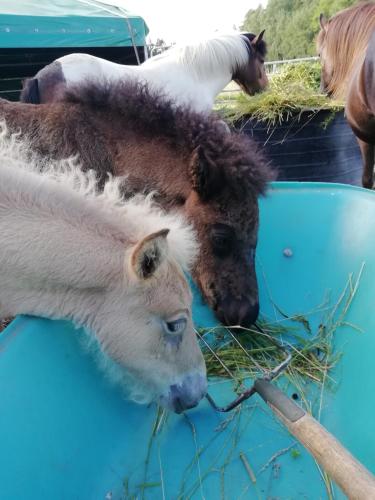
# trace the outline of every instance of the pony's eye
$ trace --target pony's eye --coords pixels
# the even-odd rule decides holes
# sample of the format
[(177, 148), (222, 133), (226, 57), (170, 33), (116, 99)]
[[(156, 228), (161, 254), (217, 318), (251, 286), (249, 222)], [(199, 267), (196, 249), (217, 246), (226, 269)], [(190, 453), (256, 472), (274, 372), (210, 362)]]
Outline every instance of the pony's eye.
[(215, 249), (216, 250), (220, 252), (225, 252), (225, 251), (230, 249), (231, 245), (231, 242), (229, 238), (223, 235), (218, 235), (213, 237), (213, 245)]
[(227, 237), (223, 235), (215, 235), (213, 239), (214, 241), (215, 246), (220, 247), (224, 247), (228, 245), (229, 241), (228, 237)]
[(223, 238), (215, 238), (213, 242), (213, 250), (215, 255), (219, 257), (226, 257), (230, 255), (233, 247), (232, 243), (230, 240)]
[(181, 334), (185, 331), (187, 324), (187, 319), (184, 317), (182, 317), (172, 321), (166, 321), (164, 322), (164, 326), (166, 333), (171, 334)]
[(227, 226), (221, 224), (217, 224), (213, 227), (212, 236), (211, 234), (213, 249), (214, 253), (219, 257), (224, 257), (228, 256), (231, 252), (233, 248), (235, 239), (235, 234), (233, 229)]

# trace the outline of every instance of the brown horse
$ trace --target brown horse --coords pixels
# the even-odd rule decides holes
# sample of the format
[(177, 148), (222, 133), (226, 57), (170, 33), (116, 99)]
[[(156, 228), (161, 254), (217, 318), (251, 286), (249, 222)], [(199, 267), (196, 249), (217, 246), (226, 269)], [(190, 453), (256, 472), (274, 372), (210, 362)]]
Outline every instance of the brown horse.
[(0, 101), (0, 118), (4, 118), (11, 131), (21, 130), (30, 140), (36, 151), (44, 156), (59, 158), (78, 153), (84, 168), (94, 168), (103, 181), (109, 172), (115, 175), (128, 175), (126, 184), (134, 191), (157, 191), (159, 201), (167, 208), (180, 208), (197, 229), (200, 252), (192, 274), (208, 303), (224, 323), (248, 326), (256, 320), (259, 310), (257, 284), (255, 272), (255, 252), (258, 228), (258, 195), (264, 192), (270, 171), (263, 157), (249, 139), (239, 134), (228, 134), (218, 116), (198, 114), (182, 107), (175, 108), (170, 101), (158, 95), (139, 83), (99, 84), (92, 83), (70, 92), (62, 102), (37, 105)]
[(373, 188), (374, 151), (375, 141), (375, 86), (374, 82), (375, 58), (375, 40), (374, 36), (375, 24), (375, 4), (371, 2), (365, 2), (340, 12), (334, 16), (327, 22), (322, 14), (320, 20), (321, 29), (317, 39), (317, 49), (322, 63), (322, 73), (321, 77), (322, 89), (335, 98), (346, 99), (346, 117), (356, 136), (360, 147), (364, 165), (362, 181), (363, 187)]

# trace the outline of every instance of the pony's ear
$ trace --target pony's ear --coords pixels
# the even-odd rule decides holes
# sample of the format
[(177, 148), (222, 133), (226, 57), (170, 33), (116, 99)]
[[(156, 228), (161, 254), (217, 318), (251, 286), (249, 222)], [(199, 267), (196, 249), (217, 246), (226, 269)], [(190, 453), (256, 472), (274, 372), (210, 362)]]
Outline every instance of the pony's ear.
[(131, 257), (131, 266), (134, 272), (139, 279), (146, 279), (152, 276), (166, 257), (168, 250), (167, 236), (169, 232), (169, 229), (164, 229), (147, 236), (139, 242), (138, 242), (133, 251)]
[(199, 145), (193, 152), (190, 159), (190, 175), (193, 189), (197, 192), (201, 199), (205, 201), (212, 197), (217, 192), (221, 189), (224, 181), (223, 176), (219, 168), (213, 162), (206, 158), (202, 149)]
[(253, 46), (257, 48), (260, 44), (262, 42), (265, 31), (266, 30), (262, 30), (251, 42)]
[(328, 22), (323, 13), (321, 13), (319, 17), (319, 21), (321, 29), (325, 31), (327, 26), (327, 24)]

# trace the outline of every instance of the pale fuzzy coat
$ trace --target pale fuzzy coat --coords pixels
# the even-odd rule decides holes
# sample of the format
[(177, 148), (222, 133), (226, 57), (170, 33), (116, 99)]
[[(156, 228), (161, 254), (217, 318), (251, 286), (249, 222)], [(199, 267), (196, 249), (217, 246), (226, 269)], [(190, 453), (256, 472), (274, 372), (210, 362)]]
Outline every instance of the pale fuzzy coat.
[[(125, 202), (121, 200), (119, 186), (123, 179), (109, 179), (102, 194), (98, 192), (93, 172), (83, 173), (74, 160), (45, 165), (41, 174), (39, 168), (41, 163), (17, 137), (9, 136), (3, 123), (0, 128), (0, 317), (24, 313), (52, 318), (66, 318), (93, 333), (104, 359), (115, 361), (110, 368), (116, 376), (131, 385), (132, 397), (137, 400), (150, 401), (165, 396), (171, 383), (176, 383), (188, 373), (205, 371), (202, 355), (197, 345), (191, 318), (191, 295), (182, 271), (188, 269), (196, 253), (196, 242), (194, 233), (181, 216), (171, 214), (167, 215), (154, 205), (151, 197), (137, 196)], [(146, 236), (164, 228), (169, 228), (167, 255), (154, 276), (145, 282), (136, 278), (129, 263), (134, 246)], [(189, 328), (178, 352), (163, 344), (159, 318), (166, 317), (183, 308), (189, 311)]]

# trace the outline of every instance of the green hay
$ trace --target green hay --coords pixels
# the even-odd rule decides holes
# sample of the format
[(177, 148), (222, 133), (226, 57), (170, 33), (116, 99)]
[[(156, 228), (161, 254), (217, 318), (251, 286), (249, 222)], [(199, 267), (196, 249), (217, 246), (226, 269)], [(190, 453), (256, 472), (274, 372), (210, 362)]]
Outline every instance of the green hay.
[[(292, 359), (284, 373), (299, 389), (308, 381), (312, 381), (321, 387), (321, 398), (326, 384), (332, 382), (328, 372), (333, 369), (342, 356), (341, 352), (335, 352), (333, 345), (334, 336), (337, 330), (344, 326), (351, 326), (344, 320), (357, 291), (364, 265), (363, 264), (356, 280), (353, 284), (353, 275), (350, 275), (347, 283), (336, 304), (330, 307), (324, 304), (318, 307), (319, 312), (322, 308), (327, 310), (315, 332), (307, 316), (299, 313), (291, 317), (276, 308), (283, 317), (283, 323), (279, 322), (270, 323), (263, 320), (259, 322), (263, 335), (254, 327), (246, 329), (239, 327), (232, 328), (218, 327), (206, 329), (198, 329), (199, 333), (210, 345), (215, 354), (204, 345), (202, 347), (206, 363), (208, 376), (230, 378), (235, 379), (238, 390), (245, 378), (253, 378), (261, 376), (260, 368), (265, 374), (285, 359), (285, 353), (275, 344), (275, 340), (284, 344), (291, 351)], [(309, 315), (314, 315), (314, 311), (310, 311)], [(321, 409), (320, 404), (319, 417)]]
[(208, 376), (213, 377), (231, 377), (241, 384), (244, 379), (249, 377), (253, 378), (260, 375), (258, 366), (260, 365), (265, 373), (270, 370), (285, 359), (285, 353), (273, 343), (273, 339), (282, 336), (289, 339), (292, 352), (292, 359), (285, 373), (287, 375), (299, 375), (322, 385), (325, 372), (330, 370), (336, 365), (342, 354), (334, 354), (327, 333), (325, 325), (320, 326), (317, 333), (310, 339), (304, 339), (301, 335), (294, 333), (288, 328), (280, 325), (275, 329), (275, 325), (261, 321), (260, 325), (266, 335), (262, 335), (254, 328), (232, 330), (241, 343), (241, 348), (234, 340), (230, 330), (222, 327), (200, 330), (200, 334), (214, 333), (215, 337), (213, 348), (216, 354), (227, 368), (231, 374), (219, 363), (217, 359), (207, 348), (203, 347)]
[(272, 76), (267, 90), (253, 96), (248, 96), (243, 93), (233, 94), (228, 103), (227, 94), (221, 94), (218, 98), (216, 108), (224, 118), (231, 122), (238, 122), (245, 116), (263, 122), (270, 127), (283, 123), (293, 117), (299, 118), (303, 112), (309, 111), (313, 113), (324, 110), (332, 112), (327, 116), (327, 124), (335, 113), (344, 109), (344, 102), (330, 99), (319, 91), (320, 73), (320, 63), (303, 63), (285, 65), (280, 72)]

